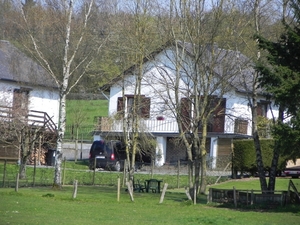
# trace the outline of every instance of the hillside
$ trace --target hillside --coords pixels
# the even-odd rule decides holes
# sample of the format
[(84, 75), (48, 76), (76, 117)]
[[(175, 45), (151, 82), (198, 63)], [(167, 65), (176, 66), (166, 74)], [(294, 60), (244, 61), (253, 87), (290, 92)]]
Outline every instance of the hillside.
[(78, 132), (78, 136), (80, 140), (80, 138), (87, 139), (91, 139), (91, 133), (94, 129), (96, 118), (103, 116), (108, 116), (108, 100), (67, 100), (66, 111), (67, 115), (66, 126), (65, 138), (69, 139), (73, 139), (76, 135), (77, 132), (75, 127), (79, 127)]

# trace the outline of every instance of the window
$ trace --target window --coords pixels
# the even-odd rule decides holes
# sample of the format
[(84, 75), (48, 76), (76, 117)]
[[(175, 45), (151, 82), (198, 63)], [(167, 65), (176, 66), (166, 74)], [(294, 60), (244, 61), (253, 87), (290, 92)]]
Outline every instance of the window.
[(235, 123), (234, 132), (237, 133), (243, 134), (247, 134), (248, 122), (247, 120), (239, 118), (237, 118), (236, 120), (235, 118)]
[(14, 114), (21, 116), (22, 114), (23, 116), (27, 115), (28, 111), (29, 97), (29, 89), (23, 88), (19, 88), (21, 89), (14, 89), (13, 98), (13, 110)]
[[(223, 99), (218, 98), (214, 98), (213, 101), (213, 107), (216, 107), (212, 117), (211, 126), (212, 132), (224, 132), (225, 117), (226, 105), (226, 98), (221, 98)], [(219, 103), (218, 107), (215, 106)]]
[[(224, 132), (225, 115), (226, 103), (226, 98), (221, 99), (215, 96), (209, 96), (211, 97), (210, 104), (210, 109), (214, 109), (214, 111), (209, 119), (207, 126), (207, 131), (210, 132)], [(191, 102), (192, 98), (190, 99), (186, 98), (182, 98), (180, 103), (181, 105), (181, 111), (182, 125), (184, 130), (188, 130), (190, 126), (192, 113), (191, 112), (191, 107), (192, 109)], [(200, 125), (199, 127), (199, 131), (203, 130), (202, 129)]]
[(263, 101), (259, 102), (257, 104), (257, 114), (258, 116), (267, 117), (267, 110), (269, 102)]
[[(129, 116), (133, 116), (134, 112), (134, 107), (135, 101), (139, 100), (138, 99), (137, 96), (132, 95), (128, 95), (126, 96), (125, 97), (126, 105), (124, 103), (123, 99), (125, 98), (121, 97), (118, 98), (117, 109), (118, 114), (122, 117), (124, 117), (124, 113), (125, 113)], [(140, 103), (137, 103), (136, 113), (142, 118), (146, 119), (150, 118), (150, 98), (144, 96), (140, 96)], [(125, 109), (126, 106), (126, 110)]]

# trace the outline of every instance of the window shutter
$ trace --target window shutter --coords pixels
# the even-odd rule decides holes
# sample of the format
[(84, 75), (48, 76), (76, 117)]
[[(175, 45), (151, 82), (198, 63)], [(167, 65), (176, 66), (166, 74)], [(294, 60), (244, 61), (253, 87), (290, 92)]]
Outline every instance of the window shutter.
[(247, 120), (243, 119), (235, 119), (235, 125), (234, 132), (237, 133), (243, 134), (247, 134), (248, 122)]
[(123, 97), (118, 97), (117, 104), (117, 111), (118, 115), (122, 116), (123, 118), (124, 116), (124, 104)]
[(265, 103), (257, 103), (257, 115), (259, 116), (266, 117), (267, 108), (267, 104)]
[(141, 113), (141, 117), (144, 118), (148, 118), (146, 119), (150, 118), (150, 107), (151, 99), (147, 97), (143, 97), (141, 100), (142, 102)]
[(215, 102), (214, 106), (215, 105), (220, 101), (221, 101), (220, 103), (218, 107), (215, 109), (214, 118), (213, 116), (212, 132), (224, 132), (225, 115), (226, 105), (226, 98), (224, 98), (221, 100), (219, 99), (221, 98), (217, 98), (214, 100)]

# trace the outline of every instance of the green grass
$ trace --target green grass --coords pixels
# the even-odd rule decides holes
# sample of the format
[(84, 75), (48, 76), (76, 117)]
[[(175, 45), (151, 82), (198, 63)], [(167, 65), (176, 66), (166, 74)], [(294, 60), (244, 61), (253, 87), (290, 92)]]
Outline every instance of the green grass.
[(56, 191), (48, 187), (40, 188), (21, 188), (18, 192), (14, 192), (13, 189), (4, 188), (0, 189), (0, 224), (61, 224), (67, 225), (70, 224), (129, 224), (133, 225), (138, 224), (210, 224), (219, 225), (233, 224), (254, 225), (299, 224), (300, 214), (300, 209), (293, 206), (277, 209), (273, 211), (258, 212), (254, 211), (242, 211), (230, 209), (214, 207), (206, 205), (206, 196), (201, 196), (198, 200), (198, 205), (193, 205), (187, 200), (184, 193), (168, 191), (165, 196), (164, 202), (159, 205), (160, 195), (153, 193), (134, 193), (135, 202), (131, 202), (127, 193), (124, 189), (121, 190), (120, 201), (117, 201), (117, 192), (116, 187), (88, 186), (79, 186), (76, 199), (72, 198), (73, 186), (64, 186), (62, 190)]
[[(76, 162), (75, 164), (74, 161), (67, 161), (62, 164), (62, 178), (63, 184), (73, 184), (74, 180), (78, 180), (79, 185), (89, 185), (93, 184), (100, 185), (116, 185), (117, 179), (119, 176), (123, 181), (123, 172), (103, 171), (99, 171), (95, 172), (88, 169), (88, 161), (86, 160)], [(36, 173), (34, 177), (34, 166), (27, 166), (26, 174), (26, 178), (19, 181), (21, 186), (33, 186), (33, 181), (35, 181), (35, 185), (52, 186), (53, 180), (54, 168), (40, 167), (36, 168)], [(179, 187), (184, 188), (188, 183), (188, 175), (181, 175), (179, 178), (179, 182), (177, 175), (164, 174), (155, 174), (153, 178), (160, 179), (169, 184), (169, 188), (177, 188), (179, 183)], [(19, 166), (15, 164), (8, 164), (6, 170), (5, 187), (11, 187), (15, 186), (16, 175), (18, 174)], [(148, 173), (135, 173), (135, 179), (145, 180), (151, 178), (150, 172)], [(3, 178), (4, 164), (0, 164), (0, 187), (4, 186), (3, 185)], [(214, 184), (218, 177), (207, 177), (208, 184)], [(223, 181), (227, 179), (223, 178), (220, 180)]]
[[(215, 185), (213, 185), (213, 188), (224, 189), (233, 189), (233, 187), (234, 187), (239, 190), (260, 190), (260, 182), (258, 178), (252, 178), (250, 179), (231, 180), (226, 182), (225, 182)], [(275, 189), (278, 190), (287, 190), (288, 188), (289, 183), (290, 179), (288, 178), (276, 178), (276, 182)], [(300, 189), (300, 179), (292, 179), (293, 182), (298, 189), (299, 191)]]
[(67, 117), (66, 124), (65, 139), (75, 139), (77, 135), (78, 130), (78, 138), (85, 140), (92, 140), (91, 132), (93, 132), (96, 124), (95, 117), (104, 117), (108, 116), (108, 100), (68, 100), (66, 106), (66, 111)]
[[(198, 198), (197, 205), (193, 205), (187, 198), (184, 192), (184, 188), (173, 189), (177, 184), (177, 177), (169, 175), (153, 175), (159, 179), (163, 179), (169, 186), (163, 203), (159, 205), (160, 195), (156, 193), (134, 193), (135, 202), (131, 202), (129, 196), (124, 187), (121, 188), (120, 202), (117, 201), (117, 178), (122, 178), (123, 174), (114, 172), (96, 172), (96, 185), (85, 186), (81, 184), (90, 184), (93, 177), (94, 171), (87, 171), (87, 161), (80, 161), (76, 163), (67, 161), (65, 165), (65, 177), (66, 183), (61, 190), (55, 190), (50, 187), (53, 181), (53, 168), (37, 168), (36, 181), (45, 186), (32, 187), (32, 181), (33, 167), (27, 167), (27, 179), (19, 181), (23, 184), (16, 193), (14, 189), (15, 177), (19, 166), (12, 164), (7, 164), (7, 180), (12, 184), (11, 188), (0, 188), (0, 220), (0, 224), (96, 224), (172, 224), (212, 224), (217, 225), (236, 224), (251, 225), (264, 224), (269, 225), (284, 224), (288, 225), (299, 224), (300, 216), (300, 205), (291, 205), (274, 209), (242, 209), (226, 208), (222, 205), (206, 204), (207, 198), (203, 195)], [(259, 179), (241, 179), (239, 180), (232, 180), (209, 186), (215, 188), (233, 189), (232, 188), (249, 190), (254, 189), (259, 189)], [(287, 190), (289, 178), (278, 178), (276, 184), (276, 190)], [(72, 198), (74, 178), (78, 180), (79, 184), (76, 200)], [(150, 174), (136, 174), (135, 179), (145, 179), (150, 178)], [(187, 182), (187, 176), (180, 176), (180, 181), (183, 187)], [(2, 186), (3, 164), (0, 164), (0, 187)], [(300, 179), (292, 179), (296, 185), (300, 184)], [(213, 184), (216, 179), (208, 178)]]
[(80, 122), (81, 122), (83, 127), (84, 126), (94, 125), (95, 121), (94, 122), (95, 117), (100, 116), (108, 116), (108, 101), (106, 100), (68, 100), (67, 103), (66, 107), (67, 119), (67, 126), (69, 126), (75, 123)]

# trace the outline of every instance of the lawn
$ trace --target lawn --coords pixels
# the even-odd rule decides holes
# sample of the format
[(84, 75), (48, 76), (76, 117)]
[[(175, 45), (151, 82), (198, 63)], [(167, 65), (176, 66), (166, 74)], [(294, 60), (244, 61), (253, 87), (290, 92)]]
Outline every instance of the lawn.
[(66, 111), (67, 117), (66, 124), (65, 139), (74, 139), (78, 136), (79, 139), (88, 140), (92, 140), (91, 132), (94, 131), (95, 126), (97, 122), (97, 117), (108, 117), (108, 100), (68, 100), (66, 106)]
[[(6, 170), (7, 175), (6, 182), (11, 188), (0, 188), (0, 224), (106, 224), (192, 224), (219, 224), (268, 225), (284, 224), (288, 225), (299, 224), (300, 216), (300, 205), (282, 207), (268, 211), (255, 209), (249, 210), (243, 209), (225, 208), (221, 205), (207, 204), (207, 196), (203, 195), (198, 198), (197, 205), (193, 205), (187, 198), (184, 192), (184, 188), (174, 189), (177, 183), (176, 176), (164, 175), (153, 175), (157, 178), (161, 179), (170, 184), (166, 193), (163, 203), (159, 205), (160, 195), (156, 193), (144, 193), (134, 192), (135, 201), (131, 202), (124, 186), (121, 190), (120, 201), (117, 201), (117, 190), (116, 186), (118, 177), (122, 178), (122, 173), (100, 171), (95, 173), (96, 185), (82, 185), (91, 182), (94, 172), (86, 170), (87, 166), (84, 162), (65, 162), (65, 175), (66, 183), (61, 190), (54, 190), (50, 187), (53, 180), (53, 168), (36, 168), (37, 175), (36, 182), (45, 186), (32, 187), (32, 167), (27, 167), (27, 179), (20, 181), (22, 185), (16, 193), (14, 186), (14, 182), (18, 167), (17, 165), (8, 164)], [(251, 178), (252, 179), (230, 180), (214, 185), (213, 181), (209, 187), (230, 189), (234, 187), (238, 189), (259, 189), (259, 179)], [(287, 190), (289, 179), (281, 178), (276, 181), (276, 190)], [(72, 199), (73, 187), (71, 182), (76, 178), (79, 183), (77, 197)], [(143, 179), (149, 178), (149, 174), (136, 174), (136, 178)], [(0, 164), (0, 184), (2, 184), (3, 164)], [(186, 176), (181, 176), (182, 187), (186, 185)], [(296, 185), (300, 185), (300, 179), (292, 179)]]
[[(214, 188), (225, 189), (233, 189), (233, 187), (240, 190), (260, 190), (260, 183), (258, 178), (245, 178), (247, 179), (230, 180), (226, 182), (223, 182), (219, 184), (215, 185), (213, 185)], [(277, 179), (276, 177), (276, 182), (275, 189), (279, 191), (288, 189), (290, 179), (285, 177), (280, 178), (279, 176)], [(293, 182), (299, 191), (300, 189), (300, 179), (292, 179)], [(268, 182), (268, 177), (267, 180)]]
[(71, 125), (77, 122), (81, 122), (83, 126), (87, 126), (94, 125), (95, 121), (95, 117), (100, 116), (108, 116), (108, 101), (106, 100), (68, 100), (66, 105), (67, 121), (67, 126)]
[(57, 191), (53, 190), (49, 187), (37, 188), (20, 188), (18, 192), (8, 188), (0, 188), (0, 195), (1, 202), (0, 207), (0, 224), (65, 224), (125, 224), (170, 224), (174, 225), (179, 224), (210, 224), (219, 225), (233, 224), (254, 225), (299, 224), (300, 216), (300, 207), (295, 207), (281, 208), (274, 211), (249, 211), (229, 209), (210, 206), (206, 204), (206, 196), (202, 196), (198, 200), (198, 205), (193, 205), (187, 200), (184, 193), (178, 192), (168, 191), (165, 196), (164, 202), (159, 205), (160, 195), (156, 193), (134, 193), (135, 202), (131, 202), (129, 196), (126, 191), (122, 189), (119, 203), (117, 200), (117, 191), (115, 187), (92, 186), (79, 186), (76, 199), (72, 198), (73, 186), (64, 186), (62, 190)]

